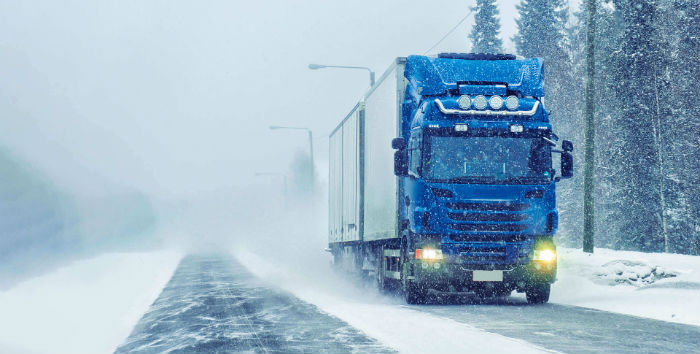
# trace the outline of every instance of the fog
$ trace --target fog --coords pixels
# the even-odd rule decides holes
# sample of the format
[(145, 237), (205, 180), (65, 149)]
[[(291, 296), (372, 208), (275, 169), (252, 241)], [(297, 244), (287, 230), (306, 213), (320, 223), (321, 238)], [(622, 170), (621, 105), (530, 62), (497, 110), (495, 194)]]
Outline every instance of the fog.
[[(0, 244), (0, 288), (71, 260), (113, 250), (177, 246), (189, 251), (235, 245), (320, 253), (325, 246), (328, 135), (368, 87), (368, 72), (355, 70), (308, 70), (308, 63), (370, 66), (379, 76), (397, 55), (423, 54), (466, 15), (473, 1), (372, 1), (334, 2), (315, 0), (300, 2), (278, 1), (253, 2), (247, 1), (9, 1), (0, 2), (0, 193), (3, 238)], [(308, 153), (307, 132), (296, 130), (268, 130), (270, 125), (307, 127), (313, 131), (317, 182), (314, 202), (294, 195), (291, 164), (295, 153)], [(473, 21), (470, 17), (430, 53), (469, 50), (467, 35)], [(515, 5), (501, 0), (502, 34), (507, 51), (513, 52)], [(280, 176), (256, 176), (256, 172), (286, 173), (290, 180), (286, 202)]]

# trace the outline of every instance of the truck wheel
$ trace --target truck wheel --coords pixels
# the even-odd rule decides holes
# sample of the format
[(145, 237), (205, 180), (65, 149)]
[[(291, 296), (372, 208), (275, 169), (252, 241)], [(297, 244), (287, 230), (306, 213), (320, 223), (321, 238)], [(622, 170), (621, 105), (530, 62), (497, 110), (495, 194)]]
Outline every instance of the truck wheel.
[(551, 284), (547, 283), (537, 283), (532, 285), (529, 289), (526, 290), (526, 296), (528, 303), (537, 304), (546, 303), (549, 299), (550, 294)]
[(377, 288), (380, 293), (385, 292), (387, 288), (386, 280), (384, 276), (385, 265), (384, 262), (384, 247), (379, 247), (379, 253), (377, 257), (376, 266), (376, 282)]
[(425, 301), (425, 294), (422, 288), (415, 284), (408, 282), (404, 286), (404, 293), (405, 299), (408, 304), (423, 304)]
[(401, 244), (401, 286), (405, 299), (408, 304), (421, 304), (425, 302), (425, 293), (424, 289), (412, 281), (408, 279), (410, 266), (408, 262), (409, 257), (408, 252), (408, 247), (406, 238), (403, 238)]

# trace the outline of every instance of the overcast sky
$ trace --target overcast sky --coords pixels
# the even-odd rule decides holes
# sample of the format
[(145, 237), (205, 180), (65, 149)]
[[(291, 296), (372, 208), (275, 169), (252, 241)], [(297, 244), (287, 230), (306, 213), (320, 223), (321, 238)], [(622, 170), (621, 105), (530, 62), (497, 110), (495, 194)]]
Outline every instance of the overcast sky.
[[(331, 1), (321, 0), (297, 1), (164, 1), (123, 0), (119, 1), (54, 1), (10, 0), (0, 2), (0, 143), (48, 175), (57, 184), (74, 193), (99, 194), (130, 187), (161, 196), (189, 194), (240, 186), (274, 183), (267, 179), (253, 177), (256, 171), (287, 172), (294, 151), (306, 148), (306, 137), (302, 131), (269, 131), (270, 124), (305, 126), (314, 131), (318, 173), (326, 180), (327, 135), (368, 87), (367, 72), (349, 70), (307, 70), (308, 63), (370, 66), (380, 75), (395, 57), (424, 53), (468, 12), (474, 1)], [(469, 51), (467, 35), (473, 22), (471, 17), (433, 51)], [(510, 39), (515, 31), (515, 1), (499, 1), (502, 18), (502, 37), (508, 52), (514, 51)]]

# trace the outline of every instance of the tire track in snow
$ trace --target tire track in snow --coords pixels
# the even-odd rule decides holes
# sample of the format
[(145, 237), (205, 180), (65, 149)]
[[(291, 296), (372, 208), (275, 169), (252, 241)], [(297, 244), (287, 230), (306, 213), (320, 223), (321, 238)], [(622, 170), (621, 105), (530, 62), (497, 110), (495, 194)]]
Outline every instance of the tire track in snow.
[(378, 353), (395, 352), (338, 319), (319, 311), (316, 307), (263, 283), (254, 277), (232, 258), (225, 255), (204, 255), (200, 256), (189, 256), (183, 259), (170, 281), (148, 311), (135, 326), (131, 334), (121, 346), (116, 349), (116, 353), (164, 353), (177, 352), (200, 353), (239, 352), (294, 353), (342, 353), (349, 352)]

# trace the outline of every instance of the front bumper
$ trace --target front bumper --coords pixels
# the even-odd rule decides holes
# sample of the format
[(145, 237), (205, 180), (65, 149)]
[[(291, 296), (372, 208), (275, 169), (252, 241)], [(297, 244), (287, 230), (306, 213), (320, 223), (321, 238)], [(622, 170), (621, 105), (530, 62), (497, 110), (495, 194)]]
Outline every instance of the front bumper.
[(413, 272), (413, 282), (425, 287), (448, 291), (448, 289), (471, 290), (487, 287), (495, 287), (523, 291), (533, 284), (538, 283), (553, 283), (556, 279), (557, 266), (556, 262), (533, 261), (527, 264), (502, 267), (493, 267), (491, 271), (503, 271), (503, 281), (474, 281), (474, 271), (483, 271), (467, 265), (450, 263), (443, 261), (430, 261), (414, 260), (412, 264)]

